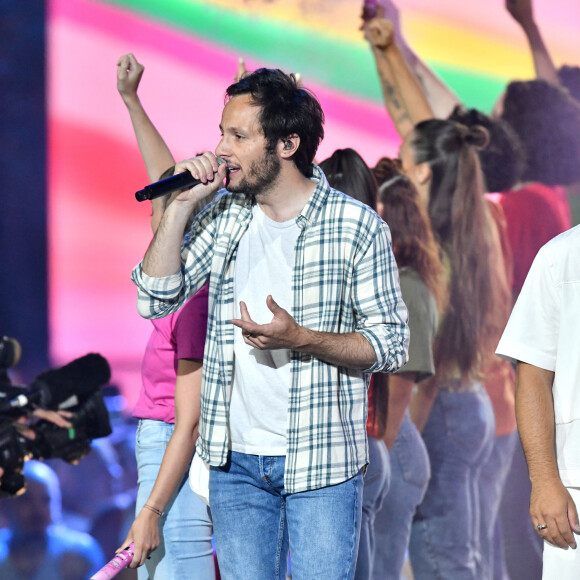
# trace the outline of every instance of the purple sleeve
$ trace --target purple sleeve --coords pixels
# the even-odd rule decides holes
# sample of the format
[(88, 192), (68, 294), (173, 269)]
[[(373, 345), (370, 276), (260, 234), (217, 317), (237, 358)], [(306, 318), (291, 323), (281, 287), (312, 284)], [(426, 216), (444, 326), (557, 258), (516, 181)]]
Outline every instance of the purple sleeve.
[(208, 285), (206, 284), (191, 298), (188, 300), (178, 313), (177, 319), (173, 331), (173, 340), (175, 344), (176, 359), (191, 359), (202, 360), (203, 357), (206, 335), (208, 312)]

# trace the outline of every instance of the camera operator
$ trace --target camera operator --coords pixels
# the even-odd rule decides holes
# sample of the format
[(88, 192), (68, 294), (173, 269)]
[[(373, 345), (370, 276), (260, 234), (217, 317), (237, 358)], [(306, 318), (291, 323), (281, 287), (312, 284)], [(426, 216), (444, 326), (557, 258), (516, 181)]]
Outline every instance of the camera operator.
[(48, 370), (42, 373), (27, 387), (13, 386), (6, 370), (17, 363), (20, 357), (20, 346), (15, 339), (1, 337), (0, 345), (0, 497), (12, 496), (25, 492), (25, 483), (23, 473), (24, 462), (32, 458), (39, 459), (60, 458), (70, 463), (76, 463), (89, 452), (91, 440), (109, 435), (111, 431), (108, 413), (100, 388), (110, 380), (110, 368), (108, 362), (100, 355), (91, 353), (72, 361), (61, 368)]

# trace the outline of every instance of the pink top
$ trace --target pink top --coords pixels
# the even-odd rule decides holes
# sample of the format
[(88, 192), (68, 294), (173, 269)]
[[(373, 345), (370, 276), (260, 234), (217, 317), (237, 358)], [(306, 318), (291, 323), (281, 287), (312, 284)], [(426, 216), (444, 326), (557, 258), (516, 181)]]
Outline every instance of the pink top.
[(195, 359), (202, 361), (206, 334), (208, 302), (208, 288), (206, 284), (178, 311), (163, 318), (152, 320), (154, 328), (145, 350), (142, 365), (142, 388), (133, 412), (134, 417), (142, 419), (151, 419), (173, 424), (175, 420), (174, 394), (177, 374), (178, 359)]

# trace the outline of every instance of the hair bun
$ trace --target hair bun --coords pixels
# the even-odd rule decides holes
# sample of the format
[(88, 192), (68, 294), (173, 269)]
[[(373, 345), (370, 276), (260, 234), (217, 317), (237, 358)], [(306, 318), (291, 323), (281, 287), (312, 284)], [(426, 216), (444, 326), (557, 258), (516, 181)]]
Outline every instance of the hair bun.
[(489, 133), (486, 128), (480, 125), (473, 125), (475, 126), (469, 127), (465, 135), (465, 141), (468, 145), (476, 147), (478, 149), (482, 149), (486, 148), (489, 143), (490, 138)]

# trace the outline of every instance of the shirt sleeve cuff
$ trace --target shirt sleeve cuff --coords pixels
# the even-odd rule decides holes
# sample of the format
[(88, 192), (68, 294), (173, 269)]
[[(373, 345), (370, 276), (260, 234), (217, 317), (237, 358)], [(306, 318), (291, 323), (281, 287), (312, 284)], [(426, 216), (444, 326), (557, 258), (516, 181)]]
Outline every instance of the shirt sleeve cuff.
[(173, 298), (178, 295), (182, 285), (182, 275), (181, 271), (171, 275), (163, 277), (152, 277), (143, 272), (141, 263), (133, 270), (132, 279), (142, 293), (157, 299), (166, 300)]
[(368, 373), (384, 371), (385, 372), (393, 372), (402, 367), (407, 360), (407, 350), (402, 346), (391, 350), (392, 340), (388, 340), (383, 337), (378, 335), (367, 327), (355, 330), (365, 337), (372, 347), (375, 353), (376, 360), (374, 364), (363, 372)]

